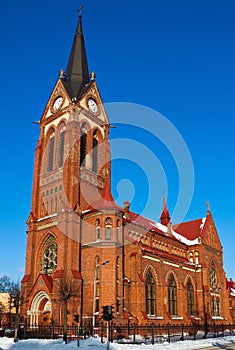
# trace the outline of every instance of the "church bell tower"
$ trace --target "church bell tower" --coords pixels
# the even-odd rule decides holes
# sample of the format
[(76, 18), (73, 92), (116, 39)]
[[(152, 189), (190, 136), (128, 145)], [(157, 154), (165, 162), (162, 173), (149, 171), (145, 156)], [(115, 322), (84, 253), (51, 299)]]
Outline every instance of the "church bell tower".
[(89, 74), (82, 24), (82, 16), (79, 12), (78, 22), (66, 70), (60, 70), (58, 78), (47, 103), (39, 123), (40, 133), (35, 152), (34, 169), (31, 210), (27, 222), (27, 242), (25, 274), (22, 280), (22, 291), (25, 302), (22, 307), (22, 314), (29, 325), (50, 324), (53, 320), (58, 324), (62, 324), (61, 314), (63, 315), (62, 291), (67, 282), (73, 290), (72, 296), (67, 300), (68, 316), (68, 322), (72, 323), (73, 315), (81, 308), (82, 288), (81, 257), (82, 234), (81, 230), (83, 214), (91, 208), (93, 203), (97, 203), (105, 194), (110, 192), (110, 148), (108, 138), (110, 125), (97, 86), (94, 73)]

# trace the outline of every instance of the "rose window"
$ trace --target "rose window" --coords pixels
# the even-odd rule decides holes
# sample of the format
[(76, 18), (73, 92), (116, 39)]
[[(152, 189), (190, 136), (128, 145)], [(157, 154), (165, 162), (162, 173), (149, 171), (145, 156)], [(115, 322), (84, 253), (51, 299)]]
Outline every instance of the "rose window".
[(46, 272), (51, 272), (56, 268), (57, 264), (57, 245), (54, 243), (46, 247), (43, 256), (43, 262), (42, 264), (43, 272), (48, 273)]

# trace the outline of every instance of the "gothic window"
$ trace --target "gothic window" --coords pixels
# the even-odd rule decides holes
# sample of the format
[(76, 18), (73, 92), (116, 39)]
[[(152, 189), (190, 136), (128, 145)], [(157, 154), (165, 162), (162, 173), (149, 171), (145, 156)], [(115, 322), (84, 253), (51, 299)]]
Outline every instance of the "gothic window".
[(65, 126), (64, 122), (61, 126), (60, 130), (59, 141), (59, 155), (58, 166), (61, 167), (63, 166), (64, 158), (64, 150), (65, 134)]
[(43, 273), (53, 272), (56, 269), (57, 265), (57, 245), (56, 243), (52, 243), (48, 245), (44, 251), (42, 261), (42, 269)]
[(170, 274), (169, 278), (168, 279), (168, 306), (170, 315), (177, 315), (177, 296), (176, 283), (173, 274)]
[(48, 155), (48, 162), (47, 171), (52, 171), (53, 169), (54, 152), (54, 145), (55, 137), (55, 133), (53, 132), (50, 136), (49, 142)]
[(190, 280), (188, 280), (187, 285), (187, 312), (190, 316), (194, 315), (194, 290), (192, 284)]
[(105, 238), (106, 240), (110, 240), (111, 238), (111, 234), (112, 222), (111, 218), (107, 218), (105, 224), (106, 224), (105, 229)]
[(80, 134), (80, 166), (86, 167), (85, 166), (87, 165), (85, 164), (87, 149), (87, 132), (84, 124), (81, 129)]
[(100, 238), (100, 231), (101, 233), (100, 228), (100, 221), (98, 218), (96, 221), (96, 226), (97, 240), (101, 239)]
[(155, 282), (152, 274), (150, 270), (147, 272), (146, 279), (145, 287), (146, 293), (146, 311), (147, 315), (155, 315), (156, 313), (156, 306), (155, 287)]
[(211, 265), (210, 270), (210, 285), (212, 289), (213, 287), (213, 289), (217, 287), (217, 277), (215, 268), (214, 261)]
[(92, 148), (92, 171), (96, 173), (98, 172), (98, 137), (96, 132), (93, 133)]

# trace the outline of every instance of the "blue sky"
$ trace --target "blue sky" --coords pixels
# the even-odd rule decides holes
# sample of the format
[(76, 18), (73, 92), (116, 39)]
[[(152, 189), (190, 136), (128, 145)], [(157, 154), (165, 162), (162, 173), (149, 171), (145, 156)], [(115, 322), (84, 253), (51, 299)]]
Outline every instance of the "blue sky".
[[(186, 143), (192, 158), (195, 174), (195, 187), (192, 201), (185, 219), (190, 220), (205, 216), (206, 210), (206, 200), (210, 201), (211, 210), (224, 248), (224, 260), (227, 276), (235, 278), (234, 260), (235, 228), (234, 202), (235, 192), (235, 140), (234, 136), (235, 128), (235, 49), (234, 45), (235, 29), (234, 19), (235, 11), (234, 0), (133, 0), (106, 1), (84, 0), (83, 23), (90, 71), (95, 70), (100, 91), (105, 103), (122, 102), (138, 104), (157, 111), (174, 124)], [(38, 136), (38, 126), (31, 123), (40, 118), (58, 76), (58, 70), (66, 67), (77, 21), (76, 9), (80, 4), (72, 0), (43, 1), (38, 2), (12, 0), (1, 5), (0, 22), (2, 61), (0, 92), (2, 134), (0, 139), (2, 168), (0, 175), (0, 218), (1, 254), (0, 275), (6, 274), (19, 279), (23, 274), (26, 242), (25, 223), (30, 210), (34, 149)], [(121, 124), (111, 131), (111, 139), (124, 138), (134, 140), (156, 153), (167, 180), (167, 189), (164, 181), (159, 181), (157, 170), (155, 183), (157, 194), (155, 204), (148, 208), (147, 215), (157, 220), (161, 213), (162, 195), (167, 192), (168, 209), (173, 212), (176, 204), (179, 187), (177, 167), (165, 145), (147, 132)], [(120, 205), (126, 194), (132, 200), (132, 210), (142, 213), (148, 196), (148, 176), (143, 168), (128, 155), (126, 160), (113, 160), (113, 193)]]

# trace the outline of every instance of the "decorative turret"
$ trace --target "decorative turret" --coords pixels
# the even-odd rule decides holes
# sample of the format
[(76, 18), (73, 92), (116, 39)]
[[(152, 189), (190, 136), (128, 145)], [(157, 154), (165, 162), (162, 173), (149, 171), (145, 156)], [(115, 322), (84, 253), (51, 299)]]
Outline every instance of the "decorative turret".
[(163, 203), (163, 209), (160, 219), (161, 224), (167, 226), (168, 226), (168, 223), (169, 225), (171, 219), (170, 216), (167, 206), (166, 202), (166, 198), (164, 196)]
[(71, 51), (70, 54), (68, 63), (63, 81), (66, 88), (71, 98), (76, 100), (79, 96), (84, 87), (90, 82), (87, 58), (86, 53), (84, 37), (82, 27), (82, 17), (81, 13), (82, 7), (80, 7), (79, 12), (78, 22)]

